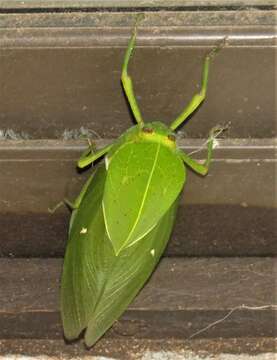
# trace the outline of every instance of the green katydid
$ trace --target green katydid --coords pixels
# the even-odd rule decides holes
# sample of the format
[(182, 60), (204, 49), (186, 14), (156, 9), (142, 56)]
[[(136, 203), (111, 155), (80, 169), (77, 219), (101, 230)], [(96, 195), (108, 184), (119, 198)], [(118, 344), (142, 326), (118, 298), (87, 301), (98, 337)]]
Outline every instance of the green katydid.
[(101, 164), (89, 179), (73, 205), (73, 211), (70, 223), (69, 236), (62, 276), (61, 301), (62, 317), (65, 337), (69, 340), (77, 339), (85, 328), (85, 342), (88, 347), (92, 346), (112, 325), (120, 316), (137, 294), (152, 273), (160, 258), (171, 234), (180, 195), (186, 179), (186, 165), (199, 174), (206, 175), (210, 165), (213, 147), (213, 141), (221, 129), (212, 129), (207, 144), (208, 157), (204, 163), (197, 162), (178, 148), (174, 132), (194, 111), (202, 102), (206, 95), (210, 60), (216, 50), (209, 53), (205, 58), (201, 89), (169, 127), (160, 122), (144, 122), (134, 94), (132, 80), (128, 73), (128, 64), (134, 48), (136, 39), (136, 27), (125, 54), (121, 79), (125, 93), (137, 124), (129, 129), (113, 143), (94, 153), (89, 149), (85, 151), (78, 162), (79, 168), (83, 168), (105, 155), (105, 164)]

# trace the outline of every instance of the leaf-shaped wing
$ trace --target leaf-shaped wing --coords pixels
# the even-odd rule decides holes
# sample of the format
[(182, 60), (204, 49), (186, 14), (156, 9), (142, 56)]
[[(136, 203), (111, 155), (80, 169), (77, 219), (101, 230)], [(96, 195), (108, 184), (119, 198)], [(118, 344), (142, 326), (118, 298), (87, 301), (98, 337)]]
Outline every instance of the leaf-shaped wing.
[(151, 230), (147, 235), (134, 245), (125, 249), (116, 257), (111, 242), (107, 236), (104, 241), (99, 241), (95, 244), (94, 251), (91, 255), (91, 261), (94, 262), (100, 280), (102, 285), (102, 289), (100, 293), (93, 313), (90, 318), (85, 335), (85, 341), (87, 346), (92, 346), (112, 325), (122, 314), (146, 282), (156, 266), (162, 254), (170, 236), (174, 221), (178, 201), (176, 200), (154, 229)]
[(109, 162), (108, 170), (103, 199), (103, 208), (106, 227), (108, 235), (117, 254), (125, 248), (133, 244), (147, 234), (157, 223), (173, 203), (179, 194), (183, 186), (185, 178), (185, 171), (183, 163), (179, 156), (169, 148), (161, 143), (157, 142), (142, 141), (138, 142), (130, 141), (123, 144), (113, 153)]
[(69, 340), (77, 338), (82, 330), (87, 326), (90, 316), (93, 313), (95, 304), (97, 300), (97, 294), (99, 283), (96, 277), (96, 272), (94, 266), (94, 262), (91, 261), (90, 252), (94, 250), (94, 240), (102, 242), (105, 235), (105, 226), (104, 224), (101, 205), (106, 174), (105, 167), (99, 167), (91, 180), (90, 185), (85, 193), (79, 208), (73, 211), (70, 224), (69, 238), (66, 251), (63, 268), (61, 292), (61, 310), (65, 337)]
[(62, 277), (61, 306), (65, 337), (70, 340), (78, 337), (83, 329), (87, 328), (85, 336), (86, 345), (92, 346), (106, 331), (128, 306), (152, 273), (165, 247), (170, 235), (175, 217), (177, 205), (177, 200), (168, 210), (153, 229), (137, 243), (125, 249), (117, 256), (106, 233), (103, 212), (101, 205), (106, 172), (103, 167), (97, 171), (88, 188), (77, 211), (75, 211), (71, 226), (69, 242), (67, 247)]

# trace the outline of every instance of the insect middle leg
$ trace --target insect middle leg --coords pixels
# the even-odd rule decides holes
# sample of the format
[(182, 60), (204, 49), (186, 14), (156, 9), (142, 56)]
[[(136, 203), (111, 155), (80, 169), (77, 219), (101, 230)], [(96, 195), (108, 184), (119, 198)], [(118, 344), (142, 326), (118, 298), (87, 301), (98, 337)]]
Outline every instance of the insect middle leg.
[(63, 199), (63, 200), (58, 203), (53, 207), (48, 207), (48, 212), (52, 214), (53, 214), (62, 206), (66, 205), (70, 210), (74, 210), (78, 208), (79, 207), (79, 203), (75, 202), (72, 202), (66, 198)]
[(77, 163), (77, 165), (79, 168), (83, 168), (94, 162), (96, 160), (107, 153), (109, 151), (113, 144), (109, 144), (96, 152), (93, 152), (90, 146), (86, 151), (84, 151)]

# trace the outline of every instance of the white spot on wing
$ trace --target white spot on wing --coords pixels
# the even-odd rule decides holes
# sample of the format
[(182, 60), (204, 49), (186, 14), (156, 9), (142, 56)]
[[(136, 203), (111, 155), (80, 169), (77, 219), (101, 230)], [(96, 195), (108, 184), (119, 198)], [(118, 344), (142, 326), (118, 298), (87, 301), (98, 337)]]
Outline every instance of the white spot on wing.
[(154, 258), (155, 254), (155, 249), (153, 249), (155, 248), (151, 249), (150, 253)]
[(80, 234), (86, 234), (87, 232), (87, 228), (82, 227), (82, 230), (81, 228)]

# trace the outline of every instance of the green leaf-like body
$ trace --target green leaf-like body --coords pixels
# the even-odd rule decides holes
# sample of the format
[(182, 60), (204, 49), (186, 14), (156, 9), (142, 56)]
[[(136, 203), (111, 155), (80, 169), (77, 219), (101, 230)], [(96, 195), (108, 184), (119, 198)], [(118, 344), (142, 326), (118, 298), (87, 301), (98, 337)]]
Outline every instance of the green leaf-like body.
[[(175, 146), (171, 146), (165, 135), (154, 135), (150, 138), (148, 134), (144, 134), (139, 127), (134, 127), (124, 135), (108, 157), (108, 170), (103, 199), (103, 206), (105, 222), (108, 235), (114, 247), (116, 254), (135, 243), (146, 235), (157, 223), (168, 210), (181, 191), (185, 180), (185, 171), (183, 162), (177, 153)], [(152, 122), (153, 129), (157, 125)]]
[(160, 219), (152, 230), (133, 245), (124, 249), (117, 256), (107, 234), (103, 215), (102, 200), (107, 173), (102, 165), (96, 172), (85, 192), (79, 207), (72, 215), (69, 238), (64, 264), (62, 279), (61, 306), (65, 337), (70, 340), (77, 338), (83, 329), (87, 328), (85, 335), (86, 346), (92, 346), (106, 331), (122, 313), (140, 290), (153, 271), (168, 241), (174, 222), (178, 199), (174, 201)]

